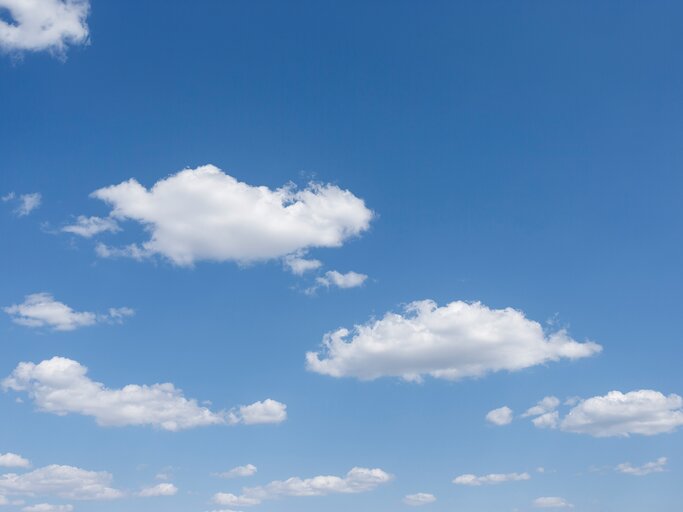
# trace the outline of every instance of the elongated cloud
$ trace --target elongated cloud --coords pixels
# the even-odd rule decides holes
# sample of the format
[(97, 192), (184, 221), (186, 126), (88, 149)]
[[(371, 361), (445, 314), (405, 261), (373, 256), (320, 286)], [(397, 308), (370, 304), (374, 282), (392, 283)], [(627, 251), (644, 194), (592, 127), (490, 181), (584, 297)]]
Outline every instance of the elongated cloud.
[(105, 232), (117, 232), (121, 230), (116, 221), (110, 218), (102, 218), (94, 216), (90, 217), (83, 216), (79, 216), (74, 224), (64, 226), (61, 231), (74, 234), (86, 238), (90, 238), (98, 234)]
[(574, 506), (568, 502), (564, 498), (558, 497), (540, 497), (534, 500), (533, 505), (538, 508), (571, 508)]
[(657, 473), (665, 471), (667, 461), (667, 457), (661, 457), (655, 461), (649, 462), (639, 466), (634, 466), (629, 463), (624, 463), (620, 464), (616, 467), (616, 471), (626, 474), (637, 476), (644, 476), (653, 473)]
[(98, 314), (86, 311), (80, 312), (73, 310), (70, 306), (58, 301), (49, 293), (44, 292), (27, 295), (22, 304), (16, 304), (3, 308), (4, 312), (11, 316), (14, 323), (33, 328), (48, 327), (58, 331), (69, 331), (103, 322), (121, 323), (125, 317), (134, 316), (134, 310), (126, 307), (118, 308), (110, 308), (106, 314)]
[(308, 249), (316, 247), (339, 247), (348, 239), (368, 230), (373, 214), (357, 196), (334, 185), (312, 184), (300, 191), (289, 185), (273, 190), (263, 186), (254, 186), (238, 181), (211, 164), (193, 169), (187, 169), (159, 181), (148, 190), (134, 179), (94, 191), (93, 196), (112, 206), (110, 218), (117, 220), (132, 220), (141, 224), (150, 234), (150, 238), (138, 245), (115, 249), (100, 245), (97, 252), (103, 256), (129, 256), (137, 258), (159, 254), (178, 265), (188, 266), (202, 260), (250, 263), (297, 255), (286, 264), (297, 274), (316, 267), (312, 260), (304, 260), (302, 256)]
[(480, 476), (472, 474), (464, 474), (457, 477), (452, 482), (457, 485), (476, 486), (498, 484), (507, 482), (528, 480), (531, 478), (529, 474), (525, 472), (526, 473), (518, 473), (498, 474), (496, 473)]
[(426, 505), (432, 503), (436, 501), (436, 497), (432, 494), (426, 493), (415, 493), (417, 494), (406, 495), (403, 500), (406, 505), (413, 506), (421, 506)]
[(170, 496), (174, 496), (178, 491), (177, 487), (171, 483), (161, 483), (156, 485), (142, 489), (138, 494), (138, 496), (143, 497), (151, 497)]
[(90, 6), (88, 0), (0, 0), (0, 9), (7, 9), (13, 22), (9, 23), (0, 18), (0, 49), (11, 52), (36, 51), (47, 50), (63, 56), (68, 45), (81, 44), (86, 42), (88, 37), (88, 28), (86, 21)]
[(216, 474), (215, 476), (228, 479), (253, 476), (257, 473), (257, 467), (252, 464), (247, 464), (247, 465), (235, 467), (225, 472)]
[(104, 426), (151, 426), (170, 431), (175, 431), (210, 425), (277, 423), (286, 420), (286, 406), (270, 399), (247, 406), (243, 406), (230, 411), (215, 412), (205, 407), (199, 406), (196, 400), (185, 398), (181, 390), (170, 383), (146, 385), (131, 384), (119, 389), (111, 389), (87, 377), (87, 368), (76, 361), (60, 357), (55, 357), (37, 364), (26, 362), (20, 363), (8, 378), (2, 382), (3, 389), (27, 393), (40, 411), (62, 415), (73, 413), (94, 417), (98, 424)]
[(22, 512), (72, 512), (75, 508), (69, 504), (61, 505), (57, 505), (46, 503), (41, 503), (39, 504), (31, 505), (22, 508)]
[(564, 330), (546, 334), (539, 323), (526, 318), (522, 312), (512, 309), (491, 309), (478, 302), (470, 303), (458, 301), (439, 307), (432, 300), (412, 302), (405, 309), (404, 314), (387, 313), (383, 318), (355, 326), (353, 330), (343, 328), (324, 335), (322, 351), (306, 353), (307, 367), (311, 371), (336, 377), (354, 377), (365, 380), (386, 376), (396, 376), (408, 380), (420, 380), (424, 375), (451, 380), (480, 376), (502, 370), (513, 371), (566, 358), (572, 360), (591, 356), (600, 352), (602, 347), (592, 342), (580, 343), (570, 338)]
[(84, 500), (109, 500), (122, 497), (123, 493), (111, 486), (113, 478), (111, 474), (103, 471), (89, 471), (76, 467), (64, 465), (49, 465), (27, 473), (19, 474), (11, 473), (0, 475), (0, 494), (29, 496), (34, 495), (52, 495), (63, 499)]
[(243, 488), (241, 495), (237, 495), (229, 493), (215, 493), (213, 500), (215, 504), (236, 507), (240, 507), (257, 505), (264, 501), (290, 496), (320, 496), (337, 493), (357, 493), (370, 491), (383, 484), (387, 483), (392, 480), (393, 476), (380, 469), (373, 469), (354, 467), (344, 477), (334, 476), (317, 476), (305, 479), (293, 477), (283, 481), (274, 481), (264, 486)]

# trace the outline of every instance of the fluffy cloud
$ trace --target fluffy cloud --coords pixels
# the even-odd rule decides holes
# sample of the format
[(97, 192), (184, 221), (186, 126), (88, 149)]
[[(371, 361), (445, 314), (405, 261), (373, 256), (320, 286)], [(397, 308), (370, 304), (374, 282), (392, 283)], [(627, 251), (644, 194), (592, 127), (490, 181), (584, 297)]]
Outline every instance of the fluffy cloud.
[(540, 401), (534, 406), (528, 409), (521, 417), (533, 417), (532, 422), (537, 428), (555, 428), (558, 426), (559, 418), (559, 414), (556, 409), (560, 406), (560, 401), (557, 397), (551, 396), (547, 396)]
[(307, 272), (318, 269), (322, 266), (322, 262), (318, 260), (304, 258), (300, 255), (289, 255), (284, 258), (284, 264), (294, 275), (302, 275)]
[(11, 453), (0, 454), (0, 467), (14, 467), (25, 468), (30, 466), (30, 461), (21, 456), (17, 454)]
[(417, 494), (406, 495), (403, 500), (406, 505), (413, 506), (419, 506), (426, 505), (432, 503), (436, 501), (436, 497), (432, 494), (424, 493), (415, 493)]
[(355, 327), (352, 331), (343, 328), (324, 335), (322, 352), (310, 352), (306, 355), (308, 370), (336, 377), (350, 376), (365, 380), (386, 376), (398, 376), (408, 380), (418, 380), (424, 375), (452, 380), (483, 375), (500, 370), (515, 371), (563, 358), (578, 359), (600, 353), (602, 347), (592, 342), (580, 343), (570, 338), (564, 330), (546, 334), (540, 324), (526, 318), (522, 312), (510, 308), (495, 310), (478, 302), (470, 303), (458, 301), (439, 307), (431, 300), (412, 302), (407, 306), (404, 314), (387, 313), (383, 318)]
[(110, 308), (107, 314), (98, 314), (90, 312), (77, 312), (67, 305), (54, 299), (51, 294), (43, 292), (27, 295), (22, 304), (16, 304), (3, 308), (4, 312), (10, 315), (15, 323), (31, 328), (48, 327), (58, 331), (70, 331), (78, 328), (92, 325), (99, 322), (121, 322), (125, 317), (132, 316), (135, 312), (130, 308)]
[(337, 271), (333, 270), (325, 273), (322, 277), (318, 277), (316, 281), (318, 285), (327, 287), (334, 286), (341, 288), (351, 288), (361, 286), (366, 280), (368, 276), (366, 275), (351, 271), (343, 274)]
[(214, 475), (221, 478), (225, 478), (229, 479), (233, 478), (253, 476), (257, 471), (257, 467), (252, 464), (245, 465), (236, 467), (226, 472), (221, 473)]
[(357, 493), (369, 491), (392, 480), (393, 476), (380, 469), (373, 469), (354, 467), (344, 477), (334, 476), (317, 476), (305, 479), (293, 477), (283, 481), (274, 481), (264, 486), (243, 488), (241, 496), (228, 493), (218, 493), (214, 495), (213, 502), (219, 505), (232, 506), (250, 506), (259, 504), (263, 501), (289, 496), (319, 496), (337, 493)]
[(20, 363), (9, 377), (2, 382), (3, 389), (27, 393), (41, 411), (62, 415), (73, 413), (94, 417), (98, 425), (107, 426), (147, 425), (171, 431), (175, 431), (209, 425), (274, 423), (286, 420), (285, 405), (270, 399), (226, 412), (214, 412), (205, 407), (199, 406), (196, 400), (185, 398), (180, 390), (170, 383), (147, 385), (128, 385), (120, 389), (110, 389), (87, 377), (87, 368), (76, 361), (60, 357), (55, 357), (37, 364), (26, 362)]
[(495, 425), (501, 426), (506, 425), (512, 422), (513, 418), (513, 410), (506, 406), (505, 406), (492, 410), (486, 414), (486, 419), (487, 421)]
[(170, 483), (161, 483), (156, 485), (142, 489), (137, 496), (144, 497), (173, 496), (177, 494), (178, 490), (174, 484)]
[[(373, 214), (357, 196), (334, 185), (312, 184), (300, 191), (289, 185), (273, 190), (263, 186), (254, 186), (238, 181), (210, 164), (194, 169), (187, 169), (159, 181), (148, 190), (134, 179), (94, 191), (93, 196), (108, 203), (112, 207), (111, 218), (118, 220), (132, 220), (141, 223), (150, 234), (150, 238), (141, 244), (119, 249), (102, 246), (97, 250), (100, 255), (144, 257), (159, 254), (178, 265), (188, 266), (202, 260), (248, 263), (268, 260), (295, 255), (300, 259), (307, 249), (318, 247), (339, 247), (348, 239), (368, 229)], [(303, 272), (311, 259), (308, 263), (293, 261), (293, 270)]]
[(633, 466), (629, 463), (624, 463), (620, 464), (616, 467), (616, 471), (626, 474), (637, 476), (643, 476), (652, 473), (656, 473), (665, 471), (665, 467), (667, 463), (667, 457), (661, 457), (655, 461), (647, 463), (641, 466)]
[(513, 481), (522, 481), (530, 479), (530, 474), (526, 473), (491, 474), (480, 476), (469, 474), (460, 475), (453, 480), (453, 483), (459, 485), (476, 486), (498, 484)]
[(683, 424), (683, 398), (675, 394), (665, 395), (655, 390), (639, 390), (626, 393), (611, 391), (607, 395), (593, 397), (579, 402), (561, 421), (560, 428), (564, 431), (587, 434), (597, 437), (626, 436), (631, 434), (650, 435), (672, 432)]
[(24, 474), (17, 474), (11, 473), (0, 475), (0, 493), (8, 495), (54, 495), (63, 499), (86, 500), (107, 500), (119, 498), (124, 494), (120, 491), (111, 487), (112, 477), (110, 473), (90, 471), (75, 467), (63, 465), (49, 465)]
[(23, 512), (71, 512), (75, 509), (73, 506), (68, 504), (64, 505), (56, 505), (45, 503), (38, 504), (24, 507), (22, 509)]
[(94, 216), (90, 217), (83, 216), (79, 216), (74, 224), (68, 225), (62, 228), (63, 232), (71, 233), (86, 238), (90, 238), (98, 234), (105, 232), (117, 232), (121, 230), (116, 221), (110, 218), (102, 218)]
[[(18, 195), (12, 192), (0, 198), (3, 202), (14, 201), (18, 202), (18, 204), (14, 211), (15, 214), (20, 217), (30, 214), (31, 212), (39, 207), (42, 201), (42, 195), (39, 193), (33, 193)], [(2, 20), (0, 20), (0, 46), (1, 48), (2, 38), (1, 34), (2, 30)], [(3, 0), (0, 0), (0, 9), (2, 8)]]
[(0, 9), (7, 9), (14, 23), (8, 23), (0, 19), (0, 49), (11, 52), (36, 51), (46, 50), (63, 56), (68, 45), (87, 43), (88, 35), (88, 28), (86, 21), (90, 9), (89, 0), (0, 0)]
[(535, 499), (533, 503), (535, 507), (540, 508), (569, 508), (574, 507), (564, 499), (559, 497), (540, 497)]

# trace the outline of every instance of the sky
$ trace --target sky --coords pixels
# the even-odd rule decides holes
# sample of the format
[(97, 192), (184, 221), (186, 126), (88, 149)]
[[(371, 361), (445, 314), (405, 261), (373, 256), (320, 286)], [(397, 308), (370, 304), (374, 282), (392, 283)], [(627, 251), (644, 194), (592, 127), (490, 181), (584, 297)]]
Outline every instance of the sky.
[(394, 512), (416, 508), (432, 512), (529, 512), (542, 509), (599, 512), (680, 511), (683, 498), (683, 387), (681, 351), (683, 104), (683, 5), (673, 1), (216, 1), (0, 0), (0, 511), (17, 512), (291, 512)]

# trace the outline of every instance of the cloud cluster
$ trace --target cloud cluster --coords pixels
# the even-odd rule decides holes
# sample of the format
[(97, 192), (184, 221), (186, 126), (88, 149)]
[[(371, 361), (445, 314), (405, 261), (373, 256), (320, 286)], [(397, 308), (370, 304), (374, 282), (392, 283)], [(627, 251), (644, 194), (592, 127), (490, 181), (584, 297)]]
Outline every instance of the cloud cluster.
[(111, 473), (90, 471), (76, 467), (64, 465), (50, 465), (39, 468), (27, 473), (19, 474), (11, 473), (0, 475), (0, 494), (11, 495), (53, 495), (63, 499), (84, 500), (108, 500), (122, 497), (124, 493), (110, 486), (113, 479)]
[(110, 218), (114, 220), (132, 220), (141, 224), (150, 234), (150, 238), (139, 245), (121, 249), (100, 246), (99, 255), (127, 255), (142, 257), (159, 254), (178, 265), (189, 266), (198, 261), (233, 261), (244, 264), (298, 255), (288, 263), (294, 272), (302, 272), (314, 266), (313, 260), (304, 260), (301, 255), (313, 247), (340, 247), (346, 240), (367, 230), (374, 215), (359, 197), (334, 185), (311, 184), (300, 191), (291, 184), (274, 190), (264, 186), (254, 186), (238, 181), (211, 164), (193, 169), (186, 169), (159, 181), (148, 190), (134, 179), (97, 190), (91, 195), (111, 205)]
[[(4, 202), (10, 202), (8, 201), (18, 202), (18, 204), (14, 211), (17, 216), (21, 217), (29, 215), (34, 210), (40, 206), (42, 201), (42, 195), (39, 193), (31, 193), (18, 195), (12, 192), (0, 198)], [(1, 34), (3, 21), (0, 18), (0, 34)], [(0, 0), (0, 10), (2, 7), (3, 0)], [(1, 44), (2, 36), (0, 35), (0, 46)]]
[(426, 493), (415, 493), (417, 494), (406, 495), (403, 500), (406, 505), (413, 506), (421, 506), (426, 505), (432, 503), (436, 501), (436, 497), (432, 494)]
[(629, 463), (624, 463), (620, 464), (616, 467), (616, 471), (626, 474), (637, 476), (642, 476), (665, 471), (667, 461), (667, 457), (660, 457), (655, 461), (649, 462), (639, 466), (634, 466)]
[(528, 480), (532, 477), (527, 473), (518, 473), (498, 474), (496, 473), (480, 476), (472, 474), (464, 474), (457, 477), (452, 482), (457, 485), (476, 486), (498, 484), (507, 482)]
[(93, 417), (100, 426), (151, 426), (170, 431), (175, 431), (208, 425), (278, 423), (286, 419), (286, 406), (271, 399), (225, 412), (214, 412), (205, 407), (199, 406), (196, 400), (185, 398), (180, 390), (170, 383), (147, 385), (127, 385), (120, 389), (110, 389), (88, 377), (86, 368), (76, 361), (60, 357), (55, 357), (37, 364), (26, 362), (20, 363), (2, 383), (3, 389), (27, 393), (39, 410), (60, 415), (75, 413)]
[(120, 323), (125, 318), (134, 315), (134, 310), (126, 307), (116, 308), (110, 308), (106, 314), (98, 314), (91, 312), (77, 312), (67, 305), (54, 299), (53, 295), (44, 292), (27, 295), (22, 303), (2, 308), (4, 312), (10, 315), (13, 321), (20, 325), (33, 328), (48, 327), (58, 331), (69, 331), (103, 322), (111, 322)]
[(457, 301), (440, 307), (430, 300), (412, 302), (406, 308), (404, 314), (388, 313), (381, 319), (357, 326), (352, 331), (344, 328), (324, 335), (322, 352), (310, 352), (306, 354), (308, 370), (336, 377), (347, 376), (367, 380), (385, 376), (397, 376), (407, 380), (419, 380), (425, 375), (452, 380), (468, 377), (475, 377), (502, 370), (513, 371), (565, 358), (572, 360), (591, 356), (600, 352), (602, 347), (592, 342), (580, 343), (570, 338), (564, 330), (546, 335), (539, 323), (526, 318), (522, 312), (510, 308), (492, 309), (478, 302), (472, 303)]
[(9, 23), (0, 19), (0, 49), (10, 52), (39, 51), (47, 50), (62, 56), (69, 45), (86, 43), (88, 36), (88, 27), (86, 21), (90, 8), (89, 0), (0, 0), (0, 9), (7, 9), (14, 23)]
[(214, 495), (213, 502), (219, 505), (242, 507), (257, 505), (264, 501), (290, 496), (319, 496), (338, 493), (357, 493), (369, 491), (392, 480), (393, 476), (380, 469), (373, 469), (354, 467), (344, 477), (334, 476), (317, 476), (305, 479), (293, 477), (283, 481), (274, 481), (264, 486), (243, 488), (241, 495), (226, 493), (218, 493)]

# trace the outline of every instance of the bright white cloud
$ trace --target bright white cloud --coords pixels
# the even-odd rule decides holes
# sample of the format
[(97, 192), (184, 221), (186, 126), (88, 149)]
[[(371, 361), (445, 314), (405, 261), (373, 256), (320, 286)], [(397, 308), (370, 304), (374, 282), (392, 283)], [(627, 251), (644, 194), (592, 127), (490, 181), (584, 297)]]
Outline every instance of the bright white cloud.
[(75, 509), (71, 504), (59, 505), (55, 505), (46, 503), (34, 504), (36, 505), (27, 506), (22, 508), (22, 512), (71, 512)]
[(345, 289), (357, 287), (361, 286), (366, 280), (368, 276), (366, 275), (351, 271), (343, 274), (335, 270), (326, 272), (323, 276), (317, 278), (316, 281), (318, 285), (327, 287), (334, 286)]
[(452, 482), (457, 485), (476, 486), (498, 484), (507, 482), (528, 480), (531, 478), (529, 474), (525, 472), (526, 473), (491, 474), (480, 476), (472, 474), (464, 474), (457, 477)]
[(675, 394), (665, 395), (655, 390), (639, 390), (626, 393), (611, 391), (607, 395), (593, 397), (580, 402), (561, 420), (560, 427), (564, 431), (587, 434), (597, 437), (622, 436), (629, 436), (630, 434), (653, 435), (672, 432), (683, 424), (683, 398)]
[(143, 488), (138, 494), (138, 496), (143, 497), (173, 496), (178, 493), (178, 488), (174, 484), (170, 483), (160, 483), (150, 487)]
[(660, 457), (655, 461), (649, 462), (639, 466), (634, 466), (629, 463), (624, 463), (620, 464), (616, 467), (616, 471), (626, 474), (637, 476), (642, 476), (665, 471), (667, 461), (667, 457)]
[(580, 343), (570, 338), (564, 330), (546, 335), (539, 323), (526, 318), (522, 312), (510, 308), (495, 310), (478, 302), (470, 303), (456, 301), (439, 308), (434, 301), (425, 300), (410, 303), (403, 314), (388, 313), (381, 319), (357, 326), (351, 331), (344, 328), (324, 335), (322, 352), (310, 352), (306, 355), (308, 370), (336, 377), (350, 376), (365, 380), (386, 376), (397, 376), (407, 380), (418, 380), (424, 375), (452, 380), (480, 376), (500, 370), (514, 371), (564, 358), (577, 359), (600, 353), (602, 347), (592, 342)]
[(241, 495), (226, 493), (218, 493), (214, 495), (213, 502), (219, 505), (232, 506), (248, 506), (257, 505), (264, 501), (290, 496), (320, 496), (337, 493), (357, 493), (369, 491), (392, 480), (393, 476), (380, 469), (373, 469), (354, 467), (344, 477), (334, 476), (317, 476), (305, 479), (293, 477), (283, 481), (274, 481), (264, 486), (243, 488)]
[(62, 229), (63, 232), (71, 233), (86, 238), (90, 238), (98, 234), (105, 232), (117, 232), (121, 230), (116, 221), (110, 218), (102, 218), (94, 216), (90, 217), (80, 215), (77, 219), (75, 223), (70, 225), (64, 226)]
[(28, 295), (22, 304), (16, 304), (3, 308), (4, 312), (10, 315), (15, 323), (32, 328), (49, 327), (58, 331), (70, 331), (82, 327), (93, 325), (99, 322), (113, 322), (120, 323), (124, 317), (132, 316), (135, 312), (130, 308), (110, 308), (107, 314), (98, 314), (90, 312), (77, 312), (67, 305), (54, 299), (51, 294), (43, 292)]
[(11, 452), (9, 453), (0, 454), (0, 467), (12, 467), (25, 468), (30, 466), (30, 461), (27, 459), (17, 454)]
[(59, 55), (64, 55), (67, 45), (82, 44), (88, 41), (88, 27), (86, 21), (90, 9), (89, 0), (0, 0), (0, 9), (7, 9), (12, 19), (12, 24), (0, 19), (0, 49), (10, 52), (37, 51), (47, 50)]
[(504, 406), (499, 408), (489, 411), (486, 416), (486, 420), (491, 423), (495, 425), (501, 426), (506, 425), (512, 422), (513, 418), (513, 413), (512, 409), (506, 406)]
[(73, 413), (94, 417), (98, 424), (104, 426), (118, 426), (147, 425), (171, 431), (175, 431), (210, 425), (272, 423), (286, 420), (285, 405), (270, 399), (226, 412), (214, 412), (205, 407), (199, 406), (196, 400), (185, 398), (180, 390), (170, 383), (147, 385), (130, 384), (120, 389), (111, 389), (87, 377), (87, 368), (76, 361), (60, 357), (55, 357), (37, 364), (23, 361), (2, 383), (3, 389), (27, 393), (41, 411), (62, 415)]
[[(30, 214), (31, 212), (39, 207), (42, 201), (42, 195), (39, 193), (33, 193), (18, 195), (13, 192), (11, 192), (0, 199), (4, 202), (18, 202), (18, 204), (14, 211), (17, 216), (22, 217)], [(0, 0), (0, 9), (2, 9), (2, 5), (4, 0)], [(2, 20), (0, 20), (0, 33), (2, 29)], [(1, 49), (1, 36), (0, 34), (0, 47)]]
[(119, 498), (124, 493), (111, 487), (113, 478), (110, 473), (90, 471), (75, 467), (63, 465), (49, 465), (24, 474), (17, 474), (11, 473), (0, 475), (0, 493), (7, 495), (53, 495), (63, 499), (86, 500), (107, 500)]
[[(300, 258), (308, 249), (316, 247), (339, 247), (349, 238), (359, 235), (369, 228), (373, 214), (359, 197), (334, 185), (310, 184), (306, 189), (298, 190), (291, 184), (274, 190), (264, 186), (254, 186), (238, 181), (211, 164), (193, 169), (187, 169), (159, 181), (148, 190), (134, 179), (94, 191), (92, 195), (106, 202), (112, 207), (111, 218), (119, 220), (133, 220), (143, 225), (151, 237), (141, 244), (119, 249), (100, 246), (98, 253), (103, 256), (129, 256), (140, 257), (160, 254), (178, 265), (188, 266), (202, 260), (248, 263), (269, 260), (294, 255)], [(303, 271), (306, 264), (294, 263), (294, 268)]]
[(406, 505), (413, 506), (421, 506), (426, 505), (432, 503), (436, 501), (436, 497), (432, 494), (426, 493), (415, 493), (417, 494), (406, 495), (403, 500)]
[(522, 416), (525, 417), (534, 416), (538, 416), (554, 411), (559, 407), (560, 401), (557, 397), (553, 396), (546, 396), (534, 406), (528, 409)]
[(247, 477), (252, 476), (257, 473), (257, 467), (252, 464), (247, 464), (247, 465), (235, 467), (226, 472), (216, 474), (215, 476), (228, 479), (242, 477)]
[(533, 503), (535, 507), (540, 508), (569, 508), (574, 507), (564, 499), (559, 497), (540, 497), (535, 499)]

